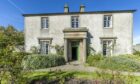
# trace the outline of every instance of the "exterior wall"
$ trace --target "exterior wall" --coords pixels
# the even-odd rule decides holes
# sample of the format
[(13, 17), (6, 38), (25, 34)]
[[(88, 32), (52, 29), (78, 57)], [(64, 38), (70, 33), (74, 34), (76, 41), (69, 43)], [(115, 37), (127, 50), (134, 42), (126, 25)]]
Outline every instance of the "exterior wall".
[[(120, 54), (131, 54), (132, 52), (132, 41), (133, 37), (132, 33), (133, 19), (133, 14), (131, 13), (127, 13), (110, 13), (109, 14), (113, 16), (113, 27), (110, 29), (104, 29), (103, 26), (103, 19), (104, 15), (108, 15), (108, 12), (104, 14), (105, 13), (86, 14), (60, 15), (39, 16), (26, 16), (25, 19), (25, 49), (28, 53), (30, 50), (31, 46), (39, 46), (38, 39), (40, 37), (46, 37), (53, 38), (51, 46), (55, 46), (56, 44), (60, 45), (64, 45), (64, 36), (63, 29), (66, 28), (70, 28), (71, 26), (71, 16), (79, 16), (79, 20), (80, 24), (79, 27), (85, 27), (90, 30), (89, 31), (90, 37), (89, 35), (90, 41), (90, 46), (94, 48), (94, 49), (97, 53), (101, 53), (102, 52), (102, 48), (101, 41), (100, 37), (117, 37), (116, 44), (114, 52), (115, 55)], [(41, 29), (41, 17), (49, 17), (49, 29)], [(55, 51), (53, 47), (51, 47), (51, 53), (55, 53)]]

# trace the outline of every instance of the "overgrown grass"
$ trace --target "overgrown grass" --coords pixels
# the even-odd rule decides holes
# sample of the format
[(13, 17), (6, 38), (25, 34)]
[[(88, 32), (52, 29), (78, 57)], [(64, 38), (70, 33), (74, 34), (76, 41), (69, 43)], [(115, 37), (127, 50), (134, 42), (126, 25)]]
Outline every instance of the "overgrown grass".
[(136, 72), (140, 72), (140, 63), (139, 61), (140, 57), (136, 55), (124, 55), (116, 56), (108, 57), (104, 57), (100, 55), (92, 55), (88, 57), (87, 62), (90, 66), (98, 67), (99, 68), (104, 69), (108, 69), (122, 71), (129, 71)]
[(96, 66), (98, 62), (104, 59), (104, 57), (100, 54), (95, 54), (88, 56), (87, 61), (87, 63), (91, 66)]
[(140, 55), (135, 54), (137, 55), (131, 55), (127, 54), (129, 55), (120, 55), (126, 58), (128, 58), (134, 60), (138, 62), (140, 62)]
[(122, 71), (129, 71), (133, 72), (134, 71), (139, 72), (140, 70), (140, 63), (137, 62), (131, 59), (123, 57), (110, 57), (108, 58), (103, 59), (105, 60), (100, 61), (98, 65), (96, 65), (97, 67), (105, 69), (117, 70)]
[[(67, 71), (49, 71), (51, 72), (45, 71), (31, 71), (33, 72), (28, 72), (24, 73), (23, 78), (27, 80), (26, 81), (21, 83), (22, 84), (29, 84), (34, 81), (45, 80), (50, 81), (55, 80), (59, 80), (57, 81), (58, 83), (59, 84), (65, 84), (65, 81), (68, 79), (74, 79), (84, 81), (88, 80), (92, 81), (92, 80), (100, 82), (102, 81), (105, 80), (113, 81), (113, 80), (117, 81), (115, 80), (120, 80), (125, 82), (125, 84), (139, 84), (140, 82), (140, 76), (125, 75), (121, 75), (119, 72), (114, 74), (109, 74), (104, 71), (97, 72), (99, 71), (93, 72), (83, 72)], [(5, 77), (1, 82), (1, 84), (9, 84), (6, 76)], [(100, 84), (102, 83), (98, 83)]]
[[(26, 77), (27, 77), (28, 81), (28, 83), (34, 80), (40, 80), (45, 78), (50, 80), (54, 80), (60, 78), (60, 79), (64, 79), (63, 81), (64, 83), (65, 79), (69, 78), (73, 78), (83, 80), (99, 80), (97, 81), (101, 80), (99, 81), (104, 80), (121, 80), (125, 81), (126, 84), (139, 84), (140, 82), (140, 77), (138, 76), (131, 76), (129, 75), (125, 76), (118, 74), (120, 73), (114, 74), (108, 74), (104, 72), (91, 72), (93, 73), (89, 72), (72, 72), (68, 71), (70, 72), (54, 71), (56, 72), (35, 72), (27, 73), (23, 76)], [(64, 84), (63, 82), (62, 84)]]

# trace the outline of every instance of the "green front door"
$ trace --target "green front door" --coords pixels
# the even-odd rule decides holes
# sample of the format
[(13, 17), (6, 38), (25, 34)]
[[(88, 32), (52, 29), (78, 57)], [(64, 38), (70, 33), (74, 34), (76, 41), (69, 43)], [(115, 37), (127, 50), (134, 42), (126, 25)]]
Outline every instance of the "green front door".
[(74, 41), (73, 43), (72, 41), (72, 49), (71, 47), (72, 51), (71, 49), (72, 53), (72, 60), (79, 60), (79, 42), (78, 41)]

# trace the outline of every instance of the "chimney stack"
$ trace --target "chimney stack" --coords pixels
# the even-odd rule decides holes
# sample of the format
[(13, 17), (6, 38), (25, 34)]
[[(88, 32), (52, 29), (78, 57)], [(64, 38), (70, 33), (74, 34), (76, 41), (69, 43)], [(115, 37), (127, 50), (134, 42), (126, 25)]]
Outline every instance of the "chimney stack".
[(80, 6), (80, 12), (85, 12), (85, 7), (82, 3)]
[(69, 8), (67, 4), (65, 4), (64, 9), (64, 13), (69, 13)]

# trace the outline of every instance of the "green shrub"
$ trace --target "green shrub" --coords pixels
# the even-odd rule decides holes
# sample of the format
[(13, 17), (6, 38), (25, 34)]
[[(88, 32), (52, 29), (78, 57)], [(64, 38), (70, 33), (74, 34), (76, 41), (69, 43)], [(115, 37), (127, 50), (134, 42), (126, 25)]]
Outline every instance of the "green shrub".
[(57, 54), (60, 55), (64, 55), (64, 46), (56, 45), (55, 44), (55, 49)]
[(56, 66), (63, 65), (65, 64), (65, 60), (63, 56), (53, 55), (54, 54), (47, 55), (43, 55), (37, 54), (35, 55), (30, 55), (25, 58), (23, 62), (23, 65), (24, 69), (40, 69), (52, 67)]
[(105, 59), (99, 62), (96, 66), (100, 68), (107, 69), (115, 70), (126, 71), (140, 71), (140, 63), (137, 62), (131, 59), (121, 56), (116, 56), (112, 57), (106, 58)]
[(132, 54), (140, 56), (140, 51), (134, 51), (134, 53)]
[(98, 62), (102, 60), (103, 60), (104, 57), (100, 54), (95, 54), (93, 55), (89, 55), (87, 59), (87, 63), (91, 66), (95, 66), (97, 63)]

